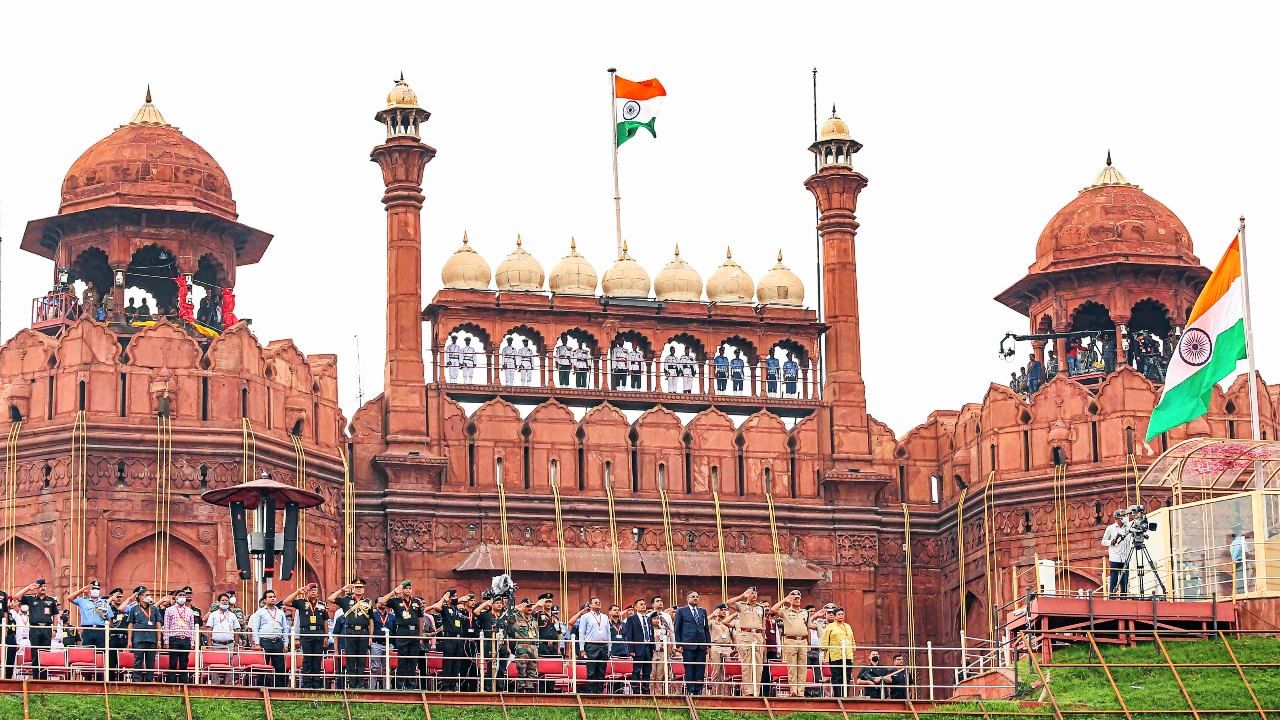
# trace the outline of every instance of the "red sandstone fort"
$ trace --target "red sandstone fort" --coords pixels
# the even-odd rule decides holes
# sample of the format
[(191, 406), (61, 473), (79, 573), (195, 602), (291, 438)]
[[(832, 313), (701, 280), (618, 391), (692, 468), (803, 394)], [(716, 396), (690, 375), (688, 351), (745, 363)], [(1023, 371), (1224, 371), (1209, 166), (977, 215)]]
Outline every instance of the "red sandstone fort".
[[(8, 412), (4, 521), (6, 590), (45, 576), (55, 588), (77, 588), (93, 577), (114, 585), (193, 586), (199, 604), (237, 579), (228, 523), (199, 493), (266, 475), (319, 492), (325, 503), (304, 515), (300, 577), (331, 590), (357, 574), (377, 589), (410, 577), (427, 597), (453, 586), (478, 589), (509, 565), (524, 594), (553, 590), (572, 606), (592, 594), (625, 599), (695, 589), (710, 597), (754, 583), (775, 597), (779, 574), (815, 601), (843, 604), (860, 641), (888, 644), (992, 637), (995, 607), (1018, 593), (1016, 574), (1041, 558), (1070, 559), (1070, 587), (1097, 588), (1104, 553), (1097, 540), (1114, 510), (1135, 501), (1138, 474), (1163, 451), (1188, 438), (1248, 436), (1248, 378), (1215, 395), (1209, 415), (1144, 446), (1141, 441), (1160, 387), (1128, 363), (1126, 337), (1175, 338), (1207, 275), (1181, 220), (1110, 166), (1051, 217), (1035, 244), (1031, 266), (996, 299), (1026, 316), (1029, 335), (1102, 330), (1120, 338), (1114, 372), (1068, 372), (1066, 339), (1039, 340), (1018, 351), (1057, 363), (1055, 377), (1030, 395), (999, 384), (958, 410), (937, 410), (899, 438), (867, 408), (861, 362), (856, 210), (868, 179), (856, 169), (858, 144), (834, 114), (811, 147), (819, 169), (802, 183), (818, 204), (822, 265), (821, 313), (805, 306), (806, 289), (782, 261), (755, 281), (729, 256), (706, 280), (678, 254), (653, 277), (625, 253), (601, 276), (573, 246), (548, 274), (519, 243), (494, 271), (465, 241), (440, 270), (443, 286), (424, 306), (421, 253), (422, 177), (436, 151), (419, 139), (429, 114), (402, 80), (377, 116), (386, 136), (371, 152), (383, 178), (388, 268), (384, 392), (345, 418), (338, 404), (335, 355), (305, 353), (288, 339), (263, 342), (233, 316), (237, 267), (261, 260), (272, 236), (241, 222), (229, 179), (209, 152), (167, 122), (152, 102), (80, 156), (66, 173), (57, 214), (28, 223), (21, 247), (49, 259), (54, 291), (34, 302), (32, 323), (0, 347), (0, 392)], [(1263, 438), (1275, 438), (1279, 388), (1259, 381)], [(1158, 487), (1140, 496), (1152, 508), (1171, 499)], [(126, 305), (141, 294), (150, 301), (147, 316)]]

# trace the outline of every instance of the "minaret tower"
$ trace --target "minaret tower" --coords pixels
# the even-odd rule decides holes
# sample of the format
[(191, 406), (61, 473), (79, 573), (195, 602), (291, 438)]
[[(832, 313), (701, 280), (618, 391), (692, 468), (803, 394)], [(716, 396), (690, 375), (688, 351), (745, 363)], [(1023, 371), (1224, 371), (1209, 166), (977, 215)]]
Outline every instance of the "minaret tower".
[(847, 463), (871, 460), (870, 441), (864, 382), (861, 371), (860, 326), (856, 265), (855, 238), (858, 225), (855, 214), (859, 194), (869, 180), (852, 168), (852, 157), (863, 146), (851, 138), (847, 124), (837, 116), (833, 107), (832, 115), (822, 126), (818, 139), (809, 148), (818, 157), (818, 170), (804, 183), (816, 198), (820, 214), (818, 224), (822, 245), (824, 319), (827, 326), (825, 349), (825, 399), (829, 410), (825, 435), (837, 468), (845, 471)]
[(386, 127), (386, 141), (372, 150), (371, 159), (380, 165), (386, 189), (382, 199), (387, 215), (387, 300), (384, 387), (385, 429), (388, 455), (405, 455), (410, 452), (425, 453), (427, 437), (425, 414), (425, 371), (423, 359), (421, 253), (421, 211), (424, 200), (421, 184), (426, 164), (435, 156), (436, 150), (420, 141), (420, 127), (431, 114), (419, 106), (416, 94), (405, 81), (402, 74), (389, 94), (386, 108), (376, 113), (375, 119)]

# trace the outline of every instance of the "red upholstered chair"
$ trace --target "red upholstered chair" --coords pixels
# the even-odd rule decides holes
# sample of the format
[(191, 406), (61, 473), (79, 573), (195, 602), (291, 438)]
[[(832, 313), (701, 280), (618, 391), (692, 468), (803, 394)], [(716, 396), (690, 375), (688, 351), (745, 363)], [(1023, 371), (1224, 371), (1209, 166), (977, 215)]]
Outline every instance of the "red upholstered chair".
[(75, 647), (67, 648), (67, 663), (72, 679), (80, 679), (86, 675), (95, 676), (104, 663), (101, 657), (94, 647)]
[(120, 651), (117, 656), (117, 660), (119, 668), (125, 670), (130, 670), (134, 668), (135, 660), (135, 656), (133, 652), (129, 651)]
[(568, 676), (566, 671), (565, 662), (562, 658), (539, 658), (537, 665), (538, 674), (543, 678), (550, 680), (558, 680), (567, 679)]
[(34, 668), (34, 661), (31, 646), (20, 646), (15, 657), (15, 679), (19, 676), (28, 677), (32, 677)]
[(67, 663), (67, 656), (65, 651), (37, 650), (37, 666), (44, 671), (48, 679), (65, 679), (70, 676), (71, 670)]
[(337, 656), (330, 654), (326, 654), (322, 659), (322, 666), (323, 684), (325, 688), (332, 687), (336, 684), (341, 684), (341, 679), (338, 677), (339, 663)]
[[(586, 664), (574, 662), (574, 667), (577, 689), (580, 693), (583, 685), (587, 682), (588, 676)], [(567, 675), (555, 682), (555, 692), (573, 692), (575, 689), (574, 683), (571, 683)]]
[(634, 664), (632, 660), (628, 658), (613, 658), (609, 662), (606, 668), (606, 680), (613, 681), (619, 681), (627, 679), (631, 676), (633, 670)]
[(223, 650), (209, 650), (202, 653), (203, 670), (206, 674), (206, 682), (213, 682), (210, 678), (213, 674), (235, 674), (235, 662), (233, 654), (229, 651)]
[(429, 651), (426, 653), (427, 675), (431, 689), (436, 689), (439, 677), (443, 671), (444, 658), (443, 653), (435, 651)]
[(740, 661), (733, 659), (726, 659), (724, 669), (724, 682), (728, 684), (726, 688), (727, 692), (724, 694), (735, 694), (740, 692), (740, 685), (743, 679), (743, 673)]
[(267, 660), (265, 655), (262, 651), (250, 650), (243, 650), (239, 653), (238, 662), (241, 673), (247, 684), (253, 685), (253, 676), (265, 673), (271, 673), (275, 670)]

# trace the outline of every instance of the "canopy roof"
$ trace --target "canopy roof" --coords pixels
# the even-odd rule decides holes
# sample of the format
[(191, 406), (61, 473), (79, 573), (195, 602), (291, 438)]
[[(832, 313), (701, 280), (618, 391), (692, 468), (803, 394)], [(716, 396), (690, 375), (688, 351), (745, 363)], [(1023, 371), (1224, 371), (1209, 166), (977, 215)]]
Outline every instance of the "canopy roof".
[(1202, 490), (1211, 492), (1233, 492), (1256, 489), (1258, 475), (1263, 478), (1262, 487), (1268, 489), (1280, 489), (1280, 441), (1265, 441), (1213, 438), (1196, 438), (1181, 442), (1162, 454), (1147, 470), (1140, 481), (1143, 488), (1169, 488), (1178, 487), (1184, 490)]

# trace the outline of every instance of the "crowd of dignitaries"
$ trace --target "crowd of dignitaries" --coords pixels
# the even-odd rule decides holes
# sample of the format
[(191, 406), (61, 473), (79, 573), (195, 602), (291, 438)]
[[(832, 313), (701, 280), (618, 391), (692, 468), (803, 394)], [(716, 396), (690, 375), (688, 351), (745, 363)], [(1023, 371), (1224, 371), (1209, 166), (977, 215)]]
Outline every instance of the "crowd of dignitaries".
[[(815, 696), (826, 691), (835, 695), (906, 699), (913, 678), (901, 654), (885, 667), (874, 650), (868, 666), (855, 667), (856, 641), (841, 607), (804, 605), (798, 589), (771, 606), (759, 600), (755, 587), (708, 609), (697, 592), (689, 592), (681, 606), (667, 609), (662, 597), (640, 598), (625, 607), (606, 605), (597, 596), (564, 619), (550, 592), (510, 603), (508, 597), (480, 597), (451, 588), (433, 602), (415, 594), (408, 579), (381, 596), (368, 595), (363, 580), (356, 579), (325, 597), (313, 582), (282, 597), (265, 590), (253, 611), (243, 609), (233, 588), (217, 594), (208, 613), (192, 604), (190, 586), (159, 594), (141, 584), (128, 593), (119, 586), (104, 592), (97, 580), (65, 594), (61, 604), (41, 579), (13, 593), (0, 592), (5, 677), (13, 677), (23, 646), (31, 652), (77, 646), (106, 650), (105, 669), (112, 679), (195, 683), (192, 651), (200, 648), (207, 681), (226, 684), (236, 681), (230, 657), (252, 666), (260, 684), (309, 688), (333, 687), (419, 690), (430, 677), (437, 691), (552, 692), (567, 680), (540, 667), (539, 660), (573, 658), (586, 667), (585, 680), (574, 688), (585, 693), (759, 695)], [(67, 613), (71, 604), (79, 609), (79, 623), (72, 625)], [(28, 660), (29, 672), (39, 679), (46, 670)], [(428, 668), (430, 658), (442, 665)]]

